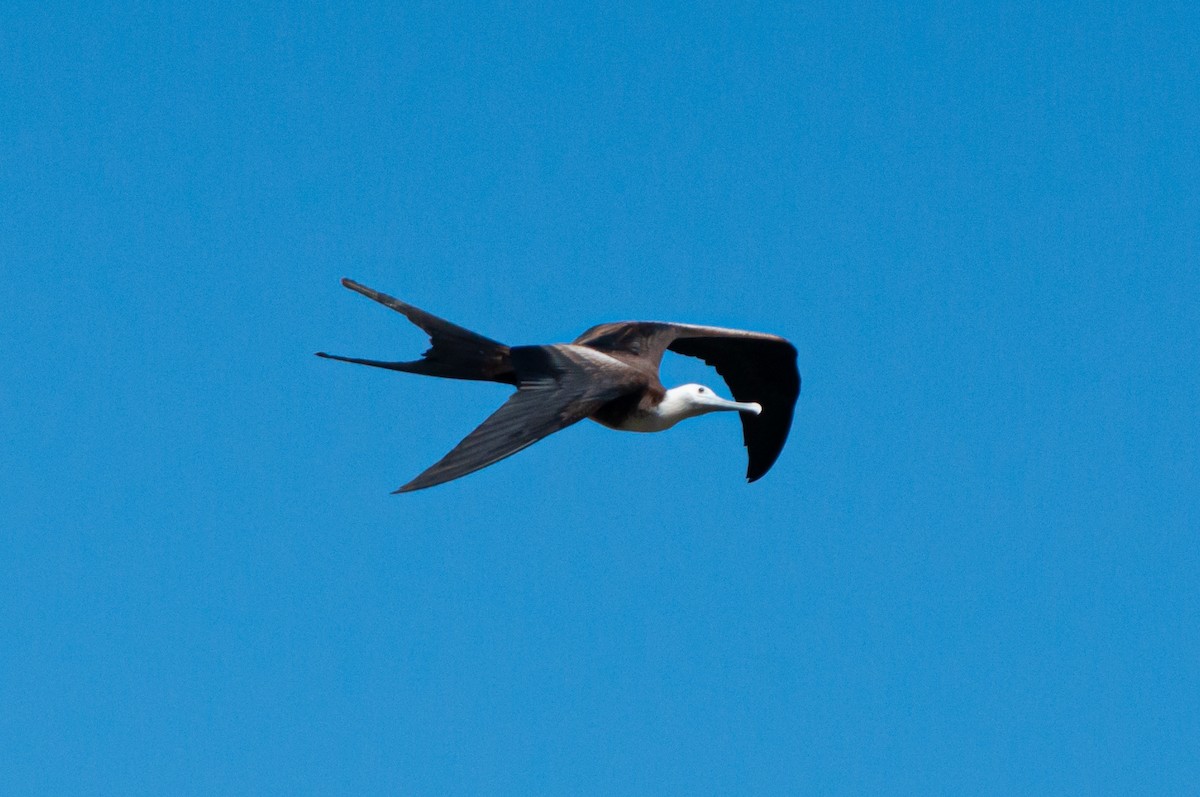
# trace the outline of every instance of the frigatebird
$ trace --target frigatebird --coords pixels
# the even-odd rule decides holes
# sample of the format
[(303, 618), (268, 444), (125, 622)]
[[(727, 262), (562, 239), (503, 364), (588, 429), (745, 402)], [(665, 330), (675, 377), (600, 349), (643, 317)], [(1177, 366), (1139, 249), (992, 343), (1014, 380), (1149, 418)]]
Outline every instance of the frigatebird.
[[(316, 353), (320, 357), (404, 372), (456, 379), (498, 382), (515, 386), (518, 391), (444, 457), (394, 493), (402, 493), (435, 486), (472, 473), (516, 453), (552, 433), (587, 418), (619, 431), (662, 432), (684, 419), (716, 411), (738, 411), (748, 454), (747, 481), (759, 480), (777, 460), (789, 432), (801, 384), (795, 347), (786, 339), (771, 334), (698, 325), (657, 322), (618, 322), (593, 326), (569, 344), (506, 346), (351, 280), (343, 278), (342, 285), (400, 313), (427, 333), (432, 345), (418, 361), (390, 362)], [(665, 350), (702, 359), (722, 376), (736, 400), (726, 400), (704, 385), (688, 384), (666, 390), (659, 379), (660, 363)]]

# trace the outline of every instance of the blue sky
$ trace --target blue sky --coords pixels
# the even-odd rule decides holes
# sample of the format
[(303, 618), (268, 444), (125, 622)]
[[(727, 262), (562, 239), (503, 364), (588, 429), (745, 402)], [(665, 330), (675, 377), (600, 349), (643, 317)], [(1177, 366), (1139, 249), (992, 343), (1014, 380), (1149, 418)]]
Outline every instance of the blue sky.
[[(516, 2), (493, 5), (288, 3), (248, 8), (154, 4), (8, 4), (0, 14), (0, 256), (4, 287), (0, 392), (0, 783), (7, 794), (271, 794), (1186, 793), (1200, 781), (1200, 422), (1200, 15), (1192, 3), (1040, 4), (657, 4), (635, 9)], [(789, 445), (768, 477), (747, 486), (737, 421), (708, 415), (660, 435), (625, 435), (582, 423), (472, 477), (418, 494), (388, 495), (446, 451), (508, 395), (506, 387), (432, 380), (317, 360), (315, 350), (404, 360), (426, 341), (399, 317), (337, 285), (347, 275), (510, 344), (564, 341), (596, 322), (644, 317), (775, 331), (796, 341), (805, 385)], [(666, 380), (719, 382), (703, 365), (678, 358), (664, 365)]]

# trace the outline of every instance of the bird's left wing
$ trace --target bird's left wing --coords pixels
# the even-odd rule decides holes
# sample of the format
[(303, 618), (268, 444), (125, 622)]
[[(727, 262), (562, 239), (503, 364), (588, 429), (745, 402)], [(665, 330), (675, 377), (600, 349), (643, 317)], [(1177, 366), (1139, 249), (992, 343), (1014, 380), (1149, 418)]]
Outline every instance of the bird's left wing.
[(618, 362), (598, 363), (594, 354), (589, 352), (582, 355), (568, 346), (514, 346), (511, 351), (513, 364), (520, 378), (518, 389), (503, 405), (439, 461), (395, 492), (408, 492), (433, 486), (467, 475), (514, 454), (553, 433), (586, 418), (605, 403), (620, 396), (635, 386), (632, 370)]

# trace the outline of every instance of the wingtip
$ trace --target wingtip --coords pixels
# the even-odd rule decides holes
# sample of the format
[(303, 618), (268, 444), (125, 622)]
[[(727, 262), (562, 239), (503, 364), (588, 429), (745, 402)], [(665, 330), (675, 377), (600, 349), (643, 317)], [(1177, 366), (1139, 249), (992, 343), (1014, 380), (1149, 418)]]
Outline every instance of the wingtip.
[(753, 483), (763, 478), (770, 469), (770, 464), (765, 468), (760, 469), (752, 468), (748, 468), (746, 475), (747, 483)]

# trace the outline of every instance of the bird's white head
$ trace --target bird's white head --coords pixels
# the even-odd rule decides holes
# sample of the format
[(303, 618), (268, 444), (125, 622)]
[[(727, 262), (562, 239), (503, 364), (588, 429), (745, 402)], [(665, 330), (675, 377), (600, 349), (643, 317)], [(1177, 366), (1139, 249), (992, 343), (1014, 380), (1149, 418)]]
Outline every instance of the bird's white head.
[(699, 384), (690, 383), (667, 390), (663, 400), (658, 407), (658, 415), (671, 426), (684, 419), (716, 411), (734, 411), (745, 412), (757, 415), (763, 411), (761, 405), (755, 402), (737, 402), (723, 398), (707, 387)]

